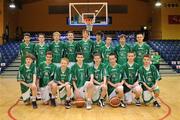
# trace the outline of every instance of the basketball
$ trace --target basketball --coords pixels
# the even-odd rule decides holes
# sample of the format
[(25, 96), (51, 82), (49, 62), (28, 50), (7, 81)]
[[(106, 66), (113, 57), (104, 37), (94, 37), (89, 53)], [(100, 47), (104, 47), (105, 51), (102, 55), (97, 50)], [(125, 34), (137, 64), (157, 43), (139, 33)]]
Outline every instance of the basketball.
[(82, 98), (77, 98), (75, 102), (75, 104), (77, 108), (81, 108), (84, 107), (85, 103), (85, 100)]
[(119, 107), (120, 103), (120, 99), (116, 96), (114, 97), (113, 97), (109, 100), (109, 104), (113, 107)]

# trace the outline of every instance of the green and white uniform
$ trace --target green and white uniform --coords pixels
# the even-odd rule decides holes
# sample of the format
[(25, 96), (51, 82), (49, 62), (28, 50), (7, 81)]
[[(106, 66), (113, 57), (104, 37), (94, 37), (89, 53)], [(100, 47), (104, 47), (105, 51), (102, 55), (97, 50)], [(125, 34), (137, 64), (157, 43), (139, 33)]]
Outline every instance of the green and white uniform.
[[(145, 82), (143, 83), (146, 83), (147, 86), (152, 87), (154, 84), (155, 86), (156, 81), (159, 81), (160, 79), (160, 75), (155, 66), (154, 65), (150, 65), (149, 68), (144, 68), (144, 66), (141, 66), (139, 69), (139, 82), (141, 83)], [(143, 94), (144, 103), (145, 102), (149, 102), (153, 99), (152, 96), (145, 94)], [(144, 85), (142, 83), (143, 93), (145, 92), (149, 92), (148, 91)], [(154, 92), (159, 92), (159, 87), (157, 86), (154, 90)], [(147, 97), (148, 96), (150, 97)]]
[(65, 56), (69, 59), (70, 63), (70, 67), (72, 67), (72, 65), (74, 65), (76, 61), (77, 45), (77, 42), (75, 41), (72, 42), (68, 41), (65, 43), (66, 48), (65, 46)]
[[(19, 71), (17, 76), (17, 80), (19, 81), (23, 81), (28, 84), (32, 84), (33, 82), (33, 75), (36, 75), (37, 74), (36, 67), (36, 66), (33, 62), (29, 67), (24, 64), (19, 67)], [(22, 84), (20, 84), (22, 96), (24, 101), (28, 100), (30, 97), (30, 92), (31, 92), (30, 88)]]
[(115, 52), (117, 55), (117, 63), (121, 65), (125, 64), (127, 61), (127, 55), (129, 51), (130, 53), (131, 49), (130, 45), (126, 44), (123, 46), (119, 44), (119, 45), (115, 47)]
[(37, 66), (39, 66), (41, 63), (42, 62), (46, 61), (46, 53), (49, 49), (49, 46), (46, 44), (45, 43), (41, 45), (39, 44), (40, 43), (36, 44), (34, 49), (37, 60), (36, 61)]
[(49, 48), (51, 52), (52, 50), (53, 56), (53, 61), (52, 59), (53, 63), (60, 63), (61, 59), (64, 55), (64, 53), (65, 47), (63, 42), (59, 41), (57, 42), (53, 41), (50, 45)]
[(114, 48), (111, 46), (107, 48), (108, 47), (104, 46), (101, 48), (101, 53), (103, 62), (104, 64), (108, 64), (109, 62), (109, 54), (113, 53), (114, 52)]
[[(72, 83), (72, 76), (71, 71), (68, 67), (65, 71), (62, 71), (61, 67), (59, 68), (57, 68), (54, 76), (54, 82), (57, 83), (58, 83), (58, 81), (64, 84), (67, 82), (71, 85)], [(63, 100), (66, 98), (67, 94), (65, 86), (61, 85), (59, 87), (60, 99)], [(71, 94), (72, 95), (71, 98), (73, 95), (73, 91)]]
[[(126, 79), (126, 77), (123, 70), (123, 67), (118, 64), (117, 63), (115, 67), (113, 67), (109, 64), (107, 68), (106, 67), (107, 76), (107, 80), (108, 80), (112, 83), (114, 84), (122, 82), (122, 80)], [(115, 93), (115, 88), (108, 84), (108, 92), (109, 98), (111, 98), (115, 96), (117, 94), (113, 94)], [(120, 86), (122, 90), (123, 90), (123, 86)]]
[(54, 77), (54, 73), (56, 68), (56, 65), (52, 63), (51, 64), (47, 64), (46, 62), (47, 61), (43, 62), (39, 65), (38, 72), (39, 84), (41, 95), (42, 98), (41, 99), (46, 102), (50, 99), (49, 93), (51, 92), (50, 87), (49, 85), (51, 81), (52, 81)]
[[(106, 71), (105, 66), (102, 62), (98, 67), (99, 68), (95, 68), (95, 66), (93, 66), (90, 68), (95, 80), (100, 83), (104, 82), (104, 77), (106, 77)], [(94, 82), (95, 88), (94, 94), (92, 99), (94, 100), (92, 101), (96, 101), (100, 98), (101, 92), (101, 86), (95, 83)]]
[(89, 39), (89, 40), (86, 41), (84, 40), (79, 41), (77, 46), (78, 50), (78, 52), (82, 52), (84, 57), (84, 62), (87, 63), (92, 63), (92, 59), (93, 49), (93, 41)]
[(95, 41), (94, 43), (93, 54), (96, 53), (101, 53), (101, 49), (104, 45), (105, 47), (105, 43), (102, 41), (99, 43), (98, 43)]
[(31, 42), (28, 44), (27, 44), (24, 42), (20, 44), (20, 49), (21, 61), (21, 65), (24, 64), (25, 64), (25, 59), (27, 54), (29, 53), (34, 55), (34, 43), (31, 43)]
[(76, 63), (77, 64), (73, 65), (71, 70), (72, 72), (72, 80), (76, 82), (76, 85), (80, 92), (81, 97), (85, 98), (86, 88), (87, 90), (87, 84), (90, 79), (90, 74), (92, 73), (89, 68), (89, 66), (85, 63), (83, 63), (82, 67), (78, 67), (80, 66)]
[(144, 55), (151, 53), (150, 52), (150, 48), (148, 44), (144, 43), (143, 42), (140, 46), (137, 42), (133, 48), (133, 52), (134, 51), (136, 55), (135, 62), (139, 64), (141, 67), (143, 64), (143, 59)]
[[(135, 81), (136, 83), (138, 79), (138, 75), (139, 65), (137, 63), (133, 63), (131, 66), (129, 63), (127, 63), (123, 65), (124, 72), (126, 75), (127, 79), (125, 80), (126, 82), (127, 83), (131, 85), (134, 85)], [(125, 84), (124, 86), (124, 91), (125, 93), (130, 91), (130, 90)]]

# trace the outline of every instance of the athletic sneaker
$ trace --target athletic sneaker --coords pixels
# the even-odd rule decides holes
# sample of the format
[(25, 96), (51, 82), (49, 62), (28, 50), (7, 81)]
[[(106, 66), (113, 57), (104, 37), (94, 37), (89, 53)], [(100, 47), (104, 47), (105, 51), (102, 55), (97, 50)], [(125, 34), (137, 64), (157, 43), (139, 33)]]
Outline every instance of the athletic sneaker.
[(86, 109), (89, 110), (93, 107), (92, 106), (91, 103), (92, 105), (91, 101), (87, 101), (86, 104)]
[(126, 108), (126, 104), (121, 100), (120, 105), (120, 107), (125, 108)]
[(104, 107), (105, 105), (104, 99), (99, 99), (98, 104), (101, 106), (99, 107)]
[(64, 104), (66, 109), (70, 109), (71, 107), (71, 100), (66, 100), (65, 103), (66, 104)]
[(33, 109), (37, 109), (37, 105), (36, 101), (32, 101), (32, 105)]
[(51, 106), (55, 107), (56, 105), (56, 103), (55, 98), (51, 98), (53, 99), (50, 99), (51, 103)]
[(141, 106), (141, 103), (139, 98), (137, 99), (136, 100), (136, 106)]
[(154, 107), (156, 107), (160, 108), (162, 106), (156, 101), (154, 101), (153, 104)]

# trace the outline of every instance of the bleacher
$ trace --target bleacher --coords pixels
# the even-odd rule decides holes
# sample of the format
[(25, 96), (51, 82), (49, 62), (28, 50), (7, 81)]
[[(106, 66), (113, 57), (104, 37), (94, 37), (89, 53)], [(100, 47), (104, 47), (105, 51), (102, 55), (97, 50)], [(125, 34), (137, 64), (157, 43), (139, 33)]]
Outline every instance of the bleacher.
[(3, 45), (0, 45), (0, 52), (1, 56), (0, 67), (0, 73), (4, 71), (3, 70), (9, 66), (15, 59), (18, 55), (19, 51), (19, 48), (20, 42), (12, 41), (14, 42), (9, 42)]
[(148, 41), (148, 43), (155, 51), (159, 52), (162, 58), (171, 66), (172, 66), (172, 67), (176, 72), (180, 73), (180, 40), (150, 40), (152, 41)]

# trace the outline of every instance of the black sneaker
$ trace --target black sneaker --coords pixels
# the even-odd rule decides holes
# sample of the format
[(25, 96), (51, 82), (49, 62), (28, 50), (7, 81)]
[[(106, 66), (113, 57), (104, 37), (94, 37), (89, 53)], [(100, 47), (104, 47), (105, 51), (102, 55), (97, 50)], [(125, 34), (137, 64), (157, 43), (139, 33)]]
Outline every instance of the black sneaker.
[(105, 105), (104, 99), (99, 99), (98, 103), (100, 107), (104, 107)]
[(51, 98), (53, 99), (50, 99), (51, 103), (51, 106), (56, 107), (56, 103), (55, 98)]
[(153, 104), (154, 107), (156, 107), (160, 108), (162, 106), (156, 101), (154, 101)]
[(120, 107), (125, 108), (126, 108), (126, 104), (121, 100), (120, 105)]
[(37, 105), (36, 101), (32, 101), (32, 105), (33, 109), (37, 109), (38, 108)]
[(66, 109), (70, 109), (71, 107), (71, 100), (66, 100), (64, 104)]
[(139, 98), (137, 99), (136, 100), (136, 106), (141, 106), (141, 103)]

